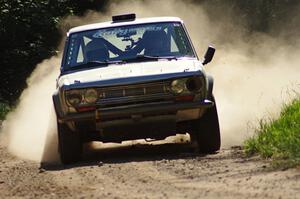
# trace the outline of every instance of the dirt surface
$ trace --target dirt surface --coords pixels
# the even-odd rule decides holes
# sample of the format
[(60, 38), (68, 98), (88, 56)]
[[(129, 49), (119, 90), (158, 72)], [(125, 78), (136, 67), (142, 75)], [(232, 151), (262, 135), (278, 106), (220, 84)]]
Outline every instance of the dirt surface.
[(210, 155), (195, 155), (186, 144), (166, 144), (160, 145), (142, 144), (119, 147), (101, 149), (97, 149), (86, 151), (84, 161), (66, 167), (59, 165), (42, 165), (32, 162), (18, 159), (10, 155), (4, 147), (0, 147), (0, 198), (173, 198), (279, 198), (300, 198), (300, 169), (294, 169), (274, 171), (270, 168), (269, 163), (258, 158), (245, 158), (240, 147), (220, 151), (219, 153)]

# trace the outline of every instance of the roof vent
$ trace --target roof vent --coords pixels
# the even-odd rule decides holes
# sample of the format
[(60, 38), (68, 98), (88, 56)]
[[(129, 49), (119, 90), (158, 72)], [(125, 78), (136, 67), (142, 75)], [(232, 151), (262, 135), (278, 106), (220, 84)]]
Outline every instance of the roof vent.
[(118, 15), (112, 16), (112, 20), (114, 23), (126, 21), (132, 21), (136, 19), (136, 14), (134, 13), (129, 13), (131, 14)]

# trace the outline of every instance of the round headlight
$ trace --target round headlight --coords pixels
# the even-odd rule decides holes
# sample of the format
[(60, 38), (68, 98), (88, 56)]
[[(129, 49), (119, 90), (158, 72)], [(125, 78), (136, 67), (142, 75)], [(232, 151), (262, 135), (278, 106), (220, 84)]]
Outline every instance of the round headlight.
[(67, 91), (66, 94), (66, 98), (69, 104), (73, 105), (74, 106), (75, 106), (81, 103), (82, 99), (82, 95), (81, 95), (80, 91), (76, 90), (70, 90), (72, 91)]
[(175, 80), (171, 82), (170, 88), (173, 93), (178, 94), (182, 93), (184, 91), (185, 87), (185, 82), (183, 81), (177, 80)]
[(95, 103), (97, 101), (98, 97), (97, 91), (94, 89), (90, 89), (86, 90), (85, 94), (84, 98), (85, 96), (85, 101), (88, 103)]
[(187, 80), (186, 84), (186, 88), (191, 92), (196, 92), (200, 90), (202, 86), (202, 82), (200, 78), (194, 78), (196, 77), (192, 78), (191, 78)]

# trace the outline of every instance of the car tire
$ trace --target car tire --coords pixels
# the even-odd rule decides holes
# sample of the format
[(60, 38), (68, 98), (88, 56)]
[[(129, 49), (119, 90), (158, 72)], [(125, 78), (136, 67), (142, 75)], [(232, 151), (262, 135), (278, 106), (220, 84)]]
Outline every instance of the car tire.
[(190, 134), (192, 143), (196, 142), (197, 146), (197, 151), (201, 153), (214, 153), (220, 149), (221, 142), (220, 137), (220, 132), (218, 116), (217, 109), (214, 97), (211, 98), (215, 105), (212, 107), (206, 110), (206, 111), (202, 117), (197, 120), (193, 122), (192, 127)]
[(69, 164), (77, 162), (81, 159), (82, 153), (82, 143), (80, 135), (80, 133), (78, 132), (73, 131), (65, 124), (58, 123), (58, 130), (59, 146), (59, 150), (61, 162), (64, 164)]

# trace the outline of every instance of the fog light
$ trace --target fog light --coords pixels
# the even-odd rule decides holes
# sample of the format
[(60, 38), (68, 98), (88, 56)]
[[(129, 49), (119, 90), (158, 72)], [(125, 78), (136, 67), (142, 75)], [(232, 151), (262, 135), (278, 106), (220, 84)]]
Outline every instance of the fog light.
[(78, 107), (77, 110), (79, 112), (83, 112), (92, 111), (96, 110), (96, 107), (94, 106), (84, 106), (82, 107)]
[(177, 101), (193, 101), (194, 100), (194, 96), (192, 95), (188, 95), (190, 96), (178, 96), (174, 99)]

